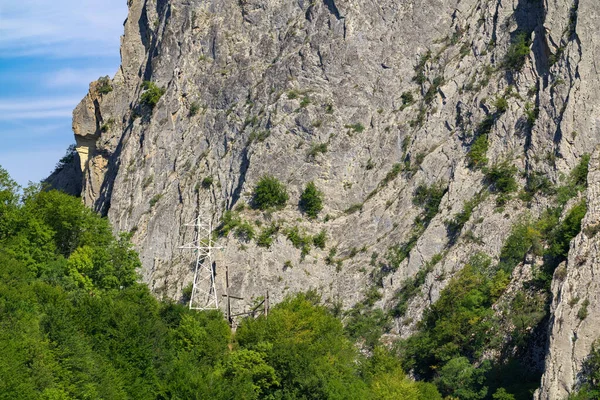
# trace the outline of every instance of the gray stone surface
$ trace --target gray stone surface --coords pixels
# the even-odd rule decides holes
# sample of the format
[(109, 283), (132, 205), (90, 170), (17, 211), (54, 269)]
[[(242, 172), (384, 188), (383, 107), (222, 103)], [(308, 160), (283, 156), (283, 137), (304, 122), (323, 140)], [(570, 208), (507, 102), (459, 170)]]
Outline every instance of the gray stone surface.
[[(486, 188), (482, 173), (467, 167), (466, 155), (473, 131), (488, 113), (494, 112), (494, 100), (511, 90), (507, 109), (490, 131), (489, 163), (507, 160), (520, 169), (519, 185), (525, 185), (524, 173), (540, 171), (556, 183), (599, 143), (598, 121), (600, 94), (596, 63), (598, 48), (598, 8), (595, 0), (577, 0), (578, 18), (572, 18), (572, 1), (384, 0), (340, 0), (283, 2), (272, 0), (131, 0), (121, 49), (122, 65), (112, 81), (114, 91), (100, 96), (93, 82), (89, 94), (74, 111), (74, 129), (85, 175), (82, 196), (87, 205), (108, 215), (117, 231), (132, 231), (143, 263), (142, 277), (157, 295), (177, 298), (192, 278), (192, 255), (177, 248), (193, 236), (182, 224), (194, 219), (199, 210), (213, 209), (216, 224), (225, 210), (250, 202), (252, 189), (261, 176), (270, 172), (286, 184), (291, 198), (285, 209), (267, 214), (246, 209), (241, 214), (244, 219), (263, 226), (273, 219), (315, 234), (324, 228), (328, 235), (327, 250), (314, 249), (301, 261), (300, 252), (280, 233), (269, 250), (231, 236), (217, 240), (226, 250), (217, 253), (218, 292), (224, 292), (224, 263), (230, 265), (233, 292), (247, 300), (234, 304), (238, 312), (268, 289), (275, 303), (288, 293), (316, 287), (326, 299), (349, 307), (362, 299), (364, 291), (371, 285), (372, 255), (381, 263), (389, 247), (407, 240), (421, 211), (411, 200), (418, 185), (443, 182), (449, 186), (438, 212), (400, 267), (384, 279), (380, 307), (392, 306), (394, 292), (438, 252), (444, 256), (428, 275), (420, 295), (411, 301), (406, 321), (396, 321), (393, 335), (408, 336), (428, 305), (435, 301), (453, 274), (478, 250), (496, 258), (514, 223), (525, 214), (538, 215), (548, 204), (547, 198), (535, 198), (530, 208), (515, 197), (500, 211), (490, 195), (475, 209), (456, 243), (450, 246), (443, 223), (461, 210), (464, 202)], [(597, 242), (581, 235), (576, 238), (568, 260), (566, 281), (553, 283), (553, 318), (540, 399), (560, 399), (573, 389), (582, 362), (598, 332), (598, 290), (593, 282)], [(532, 52), (521, 73), (508, 73), (500, 67), (512, 39), (519, 30), (533, 31)], [(304, 185), (312, 179), (325, 194), (325, 208), (317, 221), (307, 220), (296, 205)], [(150, 80), (167, 90), (153, 110), (139, 104), (143, 80)], [(565, 302), (575, 292), (590, 299), (590, 316), (581, 322)], [(600, 218), (596, 205), (597, 169), (591, 170), (587, 226)], [(430, 50), (431, 56), (423, 68), (428, 81), (421, 86), (412, 79), (419, 59)], [(534, 128), (528, 130), (525, 114), (527, 102), (540, 108)], [(379, 185), (395, 165), (410, 165), (385, 185)], [(332, 247), (343, 262), (339, 268), (324, 261)], [(429, 105), (423, 99), (435, 77), (444, 77), (438, 89), (431, 92)], [(327, 153), (308, 156), (311, 146), (327, 142)], [(402, 94), (411, 92), (417, 103), (403, 107)], [(197, 185), (208, 175), (215, 180), (210, 190)], [(361, 211), (348, 215), (343, 210), (363, 202)], [(528, 274), (517, 269), (514, 286)], [(413, 123), (421, 114), (423, 124)], [(585, 262), (575, 261), (585, 253)]]

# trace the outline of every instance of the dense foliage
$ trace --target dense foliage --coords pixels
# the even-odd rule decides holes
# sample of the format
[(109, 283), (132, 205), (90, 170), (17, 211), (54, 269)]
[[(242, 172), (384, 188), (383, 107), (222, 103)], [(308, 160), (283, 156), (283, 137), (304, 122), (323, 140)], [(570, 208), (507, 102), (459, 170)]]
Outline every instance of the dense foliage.
[(153, 82), (149, 81), (145, 81), (141, 87), (145, 90), (141, 96), (141, 103), (153, 109), (157, 104), (160, 99), (167, 91), (163, 88), (159, 87)]
[(253, 198), (254, 206), (262, 211), (272, 207), (279, 208), (284, 207), (289, 198), (285, 186), (276, 178), (270, 175), (264, 175), (259, 181), (254, 189)]
[(301, 195), (299, 205), (302, 211), (310, 218), (316, 218), (321, 210), (323, 209), (323, 193), (317, 188), (315, 184), (311, 180), (307, 185), (305, 189)]
[(342, 324), (311, 292), (291, 297), (274, 307), (268, 316), (243, 321), (234, 336), (220, 312), (192, 312), (180, 304), (156, 301), (145, 285), (136, 283), (139, 261), (126, 236), (113, 237), (108, 222), (83, 206), (80, 200), (55, 191), (40, 191), (34, 187), (26, 189), (22, 197), (4, 169), (0, 170), (0, 399), (283, 399), (371, 399), (442, 400), (433, 384), (412, 382), (403, 374), (399, 360), (377, 346), (370, 357), (360, 355), (350, 339), (345, 336)]

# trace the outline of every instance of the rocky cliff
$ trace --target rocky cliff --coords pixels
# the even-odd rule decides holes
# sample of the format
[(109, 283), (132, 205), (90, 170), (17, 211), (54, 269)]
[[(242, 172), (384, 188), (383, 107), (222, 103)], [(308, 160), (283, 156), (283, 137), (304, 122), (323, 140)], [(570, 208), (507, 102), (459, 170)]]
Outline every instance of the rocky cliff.
[[(283, 2), (271, 0), (131, 0), (121, 48), (122, 64), (114, 78), (96, 81), (74, 113), (73, 125), (83, 177), (83, 202), (109, 217), (116, 231), (131, 231), (143, 262), (143, 278), (157, 295), (178, 298), (192, 279), (193, 255), (178, 248), (194, 234), (185, 224), (202, 212), (219, 225), (225, 211), (245, 229), (221, 230), (216, 257), (218, 293), (224, 293), (224, 264), (230, 267), (231, 293), (244, 298), (233, 306), (240, 311), (268, 289), (274, 302), (290, 292), (315, 288), (328, 300), (347, 309), (362, 301), (368, 291), (377, 292), (375, 307), (392, 309), (409, 281), (419, 281), (390, 330), (391, 337), (409, 337), (427, 306), (433, 303), (471, 255), (482, 252), (497, 260), (516, 224), (540, 218), (549, 207), (561, 207), (561, 221), (578, 201), (587, 196), (588, 212), (563, 264), (553, 274), (549, 313), (539, 337), (537, 362), (544, 373), (538, 399), (560, 399), (572, 391), (597, 332), (600, 315), (599, 294), (595, 279), (598, 238), (591, 233), (600, 220), (597, 202), (600, 84), (596, 68), (599, 10), (593, 0), (378, 0), (328, 0)], [(251, 208), (255, 184), (268, 173), (285, 183), (290, 198), (286, 207), (265, 212)], [(307, 218), (297, 206), (301, 192), (310, 180), (324, 193), (324, 208), (316, 220)], [(534, 276), (542, 257), (530, 250), (512, 274), (512, 295)], [(587, 193), (566, 184), (586, 153), (591, 153)], [(327, 236), (325, 246), (313, 246), (307, 238), (323, 231)], [(585, 300), (588, 315), (582, 319), (577, 312)], [(566, 200), (557, 200), (557, 187), (567, 191)], [(255, 238), (262, 234), (273, 240), (269, 246)]]

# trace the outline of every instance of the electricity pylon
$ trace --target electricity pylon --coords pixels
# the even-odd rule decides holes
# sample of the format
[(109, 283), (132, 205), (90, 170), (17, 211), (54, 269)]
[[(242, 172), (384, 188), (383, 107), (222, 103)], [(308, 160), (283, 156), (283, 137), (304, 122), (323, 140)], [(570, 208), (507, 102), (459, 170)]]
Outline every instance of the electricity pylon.
[(212, 250), (223, 248), (219, 247), (213, 247), (212, 228), (212, 215), (208, 215), (204, 217), (199, 213), (198, 218), (183, 226), (191, 226), (195, 228), (194, 233), (194, 240), (186, 245), (180, 247), (180, 249), (190, 249), (196, 251), (196, 260), (193, 285), (189, 305), (189, 309), (194, 310), (214, 310), (219, 308), (215, 282), (216, 267), (213, 264), (213, 254)]

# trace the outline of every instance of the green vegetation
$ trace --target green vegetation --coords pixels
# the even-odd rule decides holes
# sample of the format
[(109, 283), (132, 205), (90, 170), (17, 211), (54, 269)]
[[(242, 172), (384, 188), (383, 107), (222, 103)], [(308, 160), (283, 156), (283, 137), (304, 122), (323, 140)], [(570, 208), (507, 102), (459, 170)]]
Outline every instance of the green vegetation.
[(483, 199), (483, 194), (477, 194), (476, 196), (468, 201), (464, 202), (463, 210), (457, 214), (452, 219), (443, 221), (446, 226), (449, 238), (451, 243), (454, 243), (458, 237), (464, 226), (470, 219), (473, 211), (479, 205)]
[(504, 67), (509, 70), (515, 72), (519, 72), (523, 67), (530, 52), (530, 48), (531, 42), (530, 35), (524, 32), (519, 32), (513, 39), (503, 62)]
[(494, 331), (497, 326), (491, 306), (503, 291), (508, 281), (504, 273), (493, 269), (489, 258), (481, 253), (473, 256), (464, 268), (453, 278), (436, 303), (426, 310), (418, 331), (415, 335), (399, 344), (399, 351), (404, 367), (408, 370), (412, 370), (424, 379), (434, 380), (443, 395), (469, 399), (483, 399), (489, 390), (484, 384), (484, 375), (489, 368), (489, 363), (484, 363), (478, 367), (471, 365), (472, 361), (477, 360), (486, 348), (495, 345)]
[(208, 189), (212, 186), (214, 182), (214, 178), (211, 176), (207, 176), (202, 180), (201, 184), (202, 188), (207, 189)]
[(109, 118), (108, 120), (101, 125), (100, 130), (103, 133), (105, 133), (109, 131), (116, 122), (114, 118)]
[(596, 341), (592, 346), (591, 352), (585, 360), (582, 370), (581, 384), (580, 385), (577, 392), (569, 396), (568, 400), (594, 400), (600, 398), (600, 341)]
[(364, 131), (365, 127), (360, 123), (354, 123), (356, 124), (349, 125), (345, 125), (345, 128), (347, 128), (354, 132), (355, 133), (361, 133)]
[(409, 92), (405, 92), (401, 94), (402, 103), (401, 110), (405, 109), (407, 107), (415, 103), (415, 99), (413, 93)]
[(420, 57), (418, 64), (414, 67), (415, 75), (412, 80), (420, 85), (424, 84), (427, 80), (425, 73), (425, 68), (427, 63), (432, 57), (431, 51), (427, 51), (425, 54)]
[(309, 235), (304, 234), (297, 226), (289, 228), (285, 231), (286, 236), (292, 243), (296, 248), (301, 250), (301, 259), (305, 259), (303, 258), (310, 253), (310, 250), (313, 243), (313, 238)]
[(192, 117), (198, 114), (201, 108), (199, 103), (196, 101), (192, 103), (191, 103), (189, 111), (189, 116)]
[[(185, 305), (158, 301), (144, 285), (136, 283), (136, 269), (141, 265), (126, 236), (113, 237), (108, 222), (83, 206), (80, 200), (55, 191), (43, 192), (34, 187), (27, 188), (23, 197), (18, 194), (18, 187), (0, 167), (0, 361), (0, 393), (6, 399), (234, 399), (389, 399), (440, 400), (440, 395), (432, 385), (409, 380), (400, 367), (399, 361), (382, 348), (376, 346), (371, 357), (362, 356), (345, 332), (342, 324), (313, 292), (289, 297), (271, 309), (270, 316), (244, 319), (233, 335), (221, 313), (189, 311)], [(185, 291), (188, 299), (191, 294), (189, 285)]]
[(255, 232), (253, 226), (249, 222), (242, 219), (238, 212), (229, 210), (227, 210), (223, 215), (221, 222), (217, 228), (216, 231), (217, 236), (223, 237), (227, 237), (231, 232), (235, 232), (235, 234), (240, 240), (249, 241), (255, 238)]
[(349, 215), (362, 210), (363, 206), (363, 204), (361, 203), (356, 203), (347, 208), (344, 212)]
[(149, 81), (145, 81), (141, 87), (145, 90), (141, 96), (141, 104), (145, 105), (152, 109), (154, 108), (162, 96), (165, 94), (166, 90), (157, 86), (154, 82)]
[(534, 125), (539, 115), (539, 108), (528, 101), (525, 105), (525, 115), (527, 122), (528, 126), (531, 127)]
[(434, 79), (431, 84), (424, 96), (424, 100), (426, 104), (430, 104), (434, 99), (436, 94), (441, 86), (444, 84), (444, 78), (440, 76), (435, 78)]
[(316, 143), (311, 146), (311, 147), (307, 154), (308, 158), (314, 158), (318, 155), (327, 153), (328, 149), (328, 147), (327, 143)]
[(418, 186), (413, 197), (413, 204), (422, 207), (424, 210), (424, 214), (422, 218), (422, 222), (426, 227), (432, 219), (437, 215), (441, 201), (448, 189), (447, 185), (443, 182), (439, 182), (429, 187), (423, 184)]
[(98, 79), (96, 89), (98, 94), (105, 95), (113, 91), (113, 87), (109, 76), (105, 76)]
[(300, 108), (306, 108), (307, 106), (311, 104), (311, 100), (308, 96), (304, 96), (300, 103)]
[(307, 185), (305, 189), (301, 195), (299, 205), (300, 209), (310, 218), (316, 218), (321, 210), (323, 209), (323, 193), (317, 188), (315, 184), (311, 180)]
[(322, 249), (322, 250), (325, 249), (327, 237), (325, 230), (321, 230), (318, 235), (313, 236), (312, 240), (315, 247)]
[(162, 197), (164, 195), (160, 194), (155, 194), (157, 195), (153, 196), (149, 202), (150, 207), (154, 207)]
[[(75, 144), (71, 144), (67, 149), (64, 156), (59, 160), (55, 167), (55, 171), (53, 172), (57, 172), (63, 169), (70, 163), (74, 160), (77, 154), (76, 150), (76, 146)], [(0, 168), (0, 172), (3, 171)]]
[(504, 97), (498, 97), (494, 103), (495, 109), (496, 107), (496, 112), (500, 113), (502, 114), (506, 112), (508, 108), (508, 102), (506, 98)]
[(433, 271), (433, 267), (440, 261), (443, 256), (441, 253), (435, 256), (420, 269), (414, 277), (406, 279), (402, 284), (399, 290), (396, 291), (394, 298), (396, 301), (396, 305), (391, 311), (391, 315), (395, 318), (399, 318), (403, 317), (408, 309), (408, 304), (420, 291), (428, 274)]
[(515, 177), (517, 170), (518, 169), (507, 161), (504, 161), (485, 169), (485, 178), (491, 185), (490, 190), (494, 193), (498, 193), (497, 204), (500, 206), (506, 203), (509, 199), (511, 193), (516, 191), (518, 187)]
[(288, 200), (289, 197), (285, 187), (281, 182), (271, 175), (265, 175), (260, 179), (255, 188), (253, 198), (254, 207), (261, 210), (266, 210), (270, 208), (283, 208)]
[(257, 239), (257, 245), (261, 247), (265, 247), (267, 248), (271, 246), (273, 241), (273, 238), (281, 229), (279, 225), (275, 223), (273, 223), (264, 229), (263, 229)]

